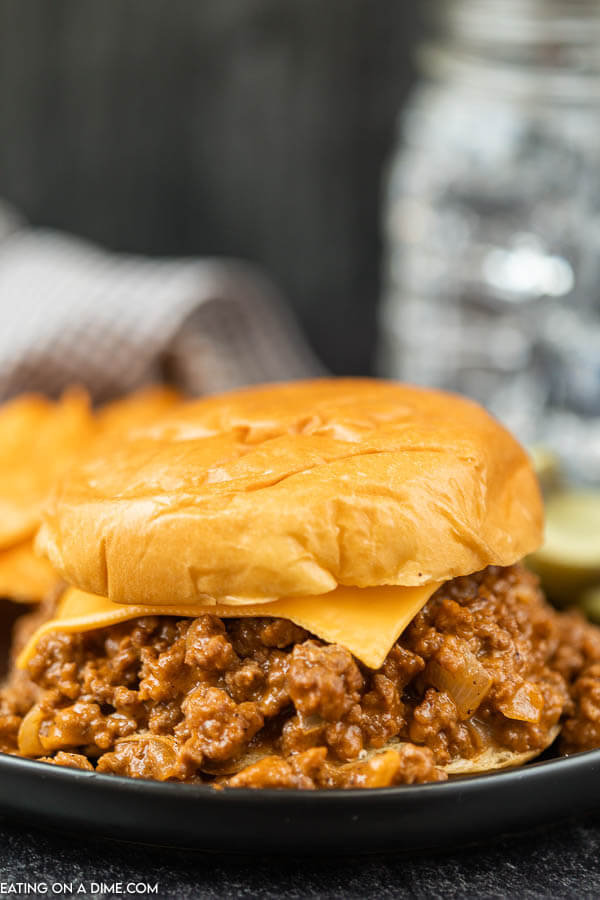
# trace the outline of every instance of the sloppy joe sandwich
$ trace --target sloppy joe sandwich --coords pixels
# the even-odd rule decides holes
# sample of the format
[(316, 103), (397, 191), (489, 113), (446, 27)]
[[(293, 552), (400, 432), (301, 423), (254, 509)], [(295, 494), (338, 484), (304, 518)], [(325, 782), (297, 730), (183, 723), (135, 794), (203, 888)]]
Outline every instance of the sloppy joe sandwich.
[(107, 773), (233, 786), (314, 788), (371, 786), (442, 780), (451, 775), (522, 764), (552, 744), (570, 704), (569, 685), (577, 672), (564, 666), (573, 630), (547, 604), (521, 560), (541, 543), (543, 505), (529, 458), (513, 437), (478, 405), (448, 393), (368, 379), (325, 379), (256, 388), (181, 404), (76, 462), (60, 480), (43, 514), (36, 545), (71, 587), (19, 631), (19, 664), (35, 701), (19, 723), (16, 752), (38, 759)]

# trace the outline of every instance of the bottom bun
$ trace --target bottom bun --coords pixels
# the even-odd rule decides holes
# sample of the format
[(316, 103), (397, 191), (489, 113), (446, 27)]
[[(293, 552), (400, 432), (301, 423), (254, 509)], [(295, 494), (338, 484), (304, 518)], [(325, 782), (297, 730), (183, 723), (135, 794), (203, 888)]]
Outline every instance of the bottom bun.
[[(548, 730), (543, 747), (523, 752), (519, 752), (500, 747), (490, 746), (470, 758), (457, 758), (446, 764), (436, 765), (425, 749), (405, 741), (390, 741), (384, 748), (360, 752), (358, 760), (345, 763), (327, 761), (312, 757), (319, 763), (320, 777), (328, 782), (327, 787), (382, 787), (397, 783), (395, 779), (401, 775), (401, 783), (445, 780), (450, 776), (477, 775), (520, 766), (536, 758), (554, 743), (560, 732), (561, 728), (557, 725)], [(223, 785), (235, 787), (275, 787), (285, 771), (287, 778), (294, 770), (294, 760), (291, 756), (287, 759), (258, 750), (252, 750), (230, 765), (214, 769)]]
[(457, 759), (441, 767), (444, 772), (450, 776), (477, 774), (521, 766), (537, 757), (554, 743), (560, 732), (560, 728), (558, 725), (548, 730), (545, 746), (539, 749), (520, 752), (513, 751), (498, 747), (489, 747), (470, 759)]

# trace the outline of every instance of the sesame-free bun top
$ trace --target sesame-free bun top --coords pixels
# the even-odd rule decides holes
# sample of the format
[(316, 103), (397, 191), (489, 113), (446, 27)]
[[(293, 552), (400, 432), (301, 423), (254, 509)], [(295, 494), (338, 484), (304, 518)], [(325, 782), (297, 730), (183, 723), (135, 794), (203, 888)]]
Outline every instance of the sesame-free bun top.
[(367, 379), (325, 379), (253, 388), (181, 404), (157, 422), (138, 429), (99, 455), (75, 466), (61, 482), (45, 512), (37, 544), (70, 584), (121, 603), (174, 604), (213, 598), (229, 604), (330, 592), (339, 584), (358, 586), (427, 584), (469, 574), (490, 564), (511, 565), (542, 542), (542, 506), (537, 481), (527, 456), (515, 439), (477, 404), (455, 395), (396, 383)]

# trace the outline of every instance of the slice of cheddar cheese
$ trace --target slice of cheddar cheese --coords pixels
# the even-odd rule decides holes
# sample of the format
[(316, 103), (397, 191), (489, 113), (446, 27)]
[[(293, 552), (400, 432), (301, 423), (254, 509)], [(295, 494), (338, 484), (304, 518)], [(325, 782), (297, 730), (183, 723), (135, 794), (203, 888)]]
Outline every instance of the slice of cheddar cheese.
[(208, 613), (224, 618), (262, 616), (287, 618), (327, 642), (341, 644), (367, 666), (376, 670), (381, 666), (395, 641), (440, 585), (436, 583), (415, 587), (380, 586), (372, 588), (340, 587), (329, 593), (310, 597), (281, 599), (266, 603), (240, 606), (212, 605), (163, 606), (121, 605), (104, 598), (69, 587), (59, 602), (54, 618), (46, 622), (34, 633), (18, 658), (17, 665), (23, 669), (32, 656), (39, 641), (44, 635), (52, 631), (79, 632), (96, 629), (142, 616), (159, 615), (194, 617)]

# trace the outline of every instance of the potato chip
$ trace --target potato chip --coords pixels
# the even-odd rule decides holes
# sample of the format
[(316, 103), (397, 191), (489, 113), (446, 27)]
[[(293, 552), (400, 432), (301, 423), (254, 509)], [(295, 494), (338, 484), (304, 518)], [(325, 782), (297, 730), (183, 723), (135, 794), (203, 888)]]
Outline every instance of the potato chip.
[(87, 393), (80, 389), (71, 389), (65, 393), (59, 401), (53, 402), (39, 395), (29, 394), (21, 396), (0, 407), (0, 549), (12, 546), (33, 535), (39, 524), (41, 508), (52, 486), (73, 460), (93, 438), (95, 425)]
[(47, 560), (35, 554), (31, 538), (12, 547), (0, 550), (0, 597), (8, 598), (18, 602), (36, 602), (40, 600), (60, 582), (60, 578)]

